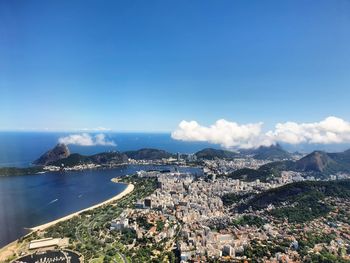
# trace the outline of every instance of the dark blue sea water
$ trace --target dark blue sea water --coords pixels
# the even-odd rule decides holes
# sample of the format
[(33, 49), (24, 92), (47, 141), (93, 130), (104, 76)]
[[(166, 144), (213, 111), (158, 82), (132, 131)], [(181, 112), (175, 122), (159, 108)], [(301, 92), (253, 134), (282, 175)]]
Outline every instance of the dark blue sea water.
[[(111, 178), (134, 173), (139, 170), (156, 169), (173, 169), (173, 167), (165, 166), (143, 166), (129, 165), (114, 169), (104, 170), (89, 170), (78, 172), (68, 172), (62, 173), (56, 172), (41, 174), (22, 176), (0, 177), (0, 247), (26, 234), (25, 228), (36, 226), (56, 219), (109, 199), (125, 189), (125, 185), (111, 182)], [(201, 173), (200, 169), (179, 167), (179, 171), (186, 171), (196, 173)]]
[[(171, 137), (169, 133), (106, 133), (106, 137), (116, 143), (116, 146), (83, 146), (69, 145), (71, 152), (77, 152), (83, 154), (92, 154), (110, 150), (116, 150), (120, 151), (135, 150), (142, 148), (153, 148), (162, 149), (171, 152), (192, 153), (207, 147), (213, 147), (217, 148), (219, 146), (201, 142), (186, 142), (174, 140)], [(42, 154), (56, 145), (60, 137), (68, 135), (73, 133), (35, 132), (0, 132), (0, 166), (29, 166), (31, 162), (38, 158)]]

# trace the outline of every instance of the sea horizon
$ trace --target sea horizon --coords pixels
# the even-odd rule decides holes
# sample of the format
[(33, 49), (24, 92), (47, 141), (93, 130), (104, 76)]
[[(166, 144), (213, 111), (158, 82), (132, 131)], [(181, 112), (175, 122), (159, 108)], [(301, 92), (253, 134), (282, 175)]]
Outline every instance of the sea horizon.
[[(175, 140), (171, 137), (171, 133), (137, 132), (112, 132), (106, 131), (102, 132), (98, 131), (90, 132), (74, 132), (30, 131), (18, 131), (14, 132), (8, 131), (0, 131), (0, 167), (29, 167), (38, 158), (44, 153), (51, 149), (58, 143), (60, 138), (71, 135), (80, 135), (85, 133), (91, 135), (104, 134), (108, 140), (112, 141), (116, 145), (94, 145), (90, 146), (74, 145), (69, 144), (68, 146), (71, 152), (85, 155), (89, 155), (109, 151), (122, 151), (138, 150), (142, 148), (154, 148), (174, 153), (178, 152), (188, 154), (194, 153), (205, 148), (226, 149), (219, 145), (206, 142), (196, 142)], [(350, 144), (329, 144), (323, 145), (315, 144), (295, 145), (281, 144), (284, 149), (290, 152), (294, 152), (309, 153), (315, 150), (321, 150), (331, 152), (338, 152), (346, 150), (350, 148)]]

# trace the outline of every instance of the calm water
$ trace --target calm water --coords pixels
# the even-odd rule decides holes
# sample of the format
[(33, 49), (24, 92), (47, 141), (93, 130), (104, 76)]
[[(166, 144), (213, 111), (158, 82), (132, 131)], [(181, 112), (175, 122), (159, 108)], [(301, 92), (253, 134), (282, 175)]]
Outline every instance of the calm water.
[[(128, 174), (132, 174), (139, 170), (156, 169), (172, 169), (172, 167), (166, 166), (142, 166), (128, 165), (128, 166), (107, 170), (92, 170), (79, 172), (51, 173), (36, 175), (5, 177), (0, 177), (0, 247), (18, 238), (26, 233), (25, 227), (31, 227), (45, 223), (99, 203), (110, 198), (125, 189), (125, 185), (121, 184), (116, 184), (110, 181), (111, 178)], [(183, 168), (179, 167), (179, 171), (186, 171), (200, 174), (200, 170), (196, 168)]]
[[(92, 154), (112, 150), (124, 151), (131, 150), (136, 150), (142, 148), (153, 148), (162, 149), (170, 152), (193, 153), (209, 146), (218, 148), (218, 146), (200, 142), (185, 142), (174, 140), (171, 137), (169, 133), (107, 133), (106, 135), (109, 140), (113, 140), (117, 144), (116, 147), (108, 146), (81, 146), (69, 145), (71, 152), (77, 152), (83, 154)], [(69, 133), (35, 132), (0, 132), (0, 166), (28, 166), (42, 154), (56, 145), (60, 136), (67, 136)]]

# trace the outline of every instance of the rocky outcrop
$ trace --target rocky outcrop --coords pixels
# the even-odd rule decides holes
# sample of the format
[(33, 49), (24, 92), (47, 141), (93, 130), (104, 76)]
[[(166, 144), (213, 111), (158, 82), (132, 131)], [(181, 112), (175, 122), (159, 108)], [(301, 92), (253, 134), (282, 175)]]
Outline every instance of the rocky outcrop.
[(34, 161), (33, 164), (38, 165), (46, 165), (57, 161), (68, 157), (70, 154), (70, 152), (67, 146), (67, 145), (59, 143), (52, 149), (43, 154), (40, 158)]

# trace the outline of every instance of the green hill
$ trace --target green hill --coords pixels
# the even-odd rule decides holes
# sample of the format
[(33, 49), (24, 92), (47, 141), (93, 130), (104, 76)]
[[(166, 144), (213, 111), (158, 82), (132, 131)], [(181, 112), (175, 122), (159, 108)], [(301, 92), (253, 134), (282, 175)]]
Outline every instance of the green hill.
[(326, 152), (318, 151), (314, 151), (314, 152), (304, 157), (297, 161), (296, 162), (295, 169), (297, 170), (304, 171), (309, 172), (307, 171), (323, 172), (330, 167), (336, 165), (336, 162), (331, 158), (330, 158)]
[(48, 151), (41, 156), (36, 160), (33, 163), (33, 164), (38, 165), (46, 165), (53, 162), (57, 161), (61, 159), (67, 158), (70, 154), (70, 152), (68, 148), (65, 144), (61, 144), (59, 143), (52, 149)]
[(213, 160), (217, 158), (222, 159), (232, 159), (241, 157), (241, 155), (239, 153), (226, 150), (209, 148), (205, 148), (207, 149), (204, 149), (195, 153), (197, 159)]
[(228, 175), (229, 178), (234, 179), (238, 179), (243, 181), (250, 182), (254, 181), (258, 179), (261, 181), (266, 181), (269, 177), (270, 173), (266, 171), (257, 170), (248, 168), (244, 168), (235, 171)]
[(259, 148), (255, 149), (242, 150), (240, 151), (242, 154), (251, 155), (256, 159), (263, 160), (282, 160), (289, 159), (291, 158), (291, 154), (283, 149), (279, 144), (275, 144), (277, 145), (265, 146), (260, 146)]
[(313, 172), (327, 174), (335, 173), (340, 172), (350, 172), (350, 150), (345, 151), (337, 153), (328, 153), (321, 151), (315, 151), (295, 162), (295, 166), (294, 170), (298, 171)]
[(126, 155), (122, 153), (118, 152), (103, 152), (105, 153), (101, 153), (89, 156), (85, 156), (80, 154), (74, 153), (76, 154), (72, 154), (66, 158), (50, 163), (50, 165), (60, 166), (63, 165), (66, 167), (69, 167), (82, 164), (96, 164), (100, 165), (113, 164), (119, 164), (127, 162), (128, 159)]
[[(350, 180), (343, 180), (339, 181), (305, 181), (288, 184), (277, 188), (271, 189), (256, 195), (251, 195), (247, 202), (240, 204), (237, 208), (238, 211), (243, 211), (250, 208), (254, 210), (259, 210), (264, 209), (271, 205), (275, 206), (275, 209), (270, 212), (274, 217), (283, 219), (286, 218), (291, 222), (296, 222), (298, 223), (308, 221), (327, 214), (332, 208), (328, 203), (324, 202), (326, 197), (350, 198)], [(225, 197), (226, 203), (229, 198)]]
[(171, 157), (175, 157), (175, 155), (171, 153), (167, 152), (163, 150), (149, 148), (145, 148), (143, 149), (142, 149), (134, 151), (128, 151), (124, 152), (125, 155), (132, 159), (137, 160), (150, 160), (167, 159)]
[(286, 170), (293, 170), (295, 165), (293, 161), (277, 161), (279, 162), (274, 162), (263, 165), (259, 168), (257, 169), (243, 168), (235, 171), (227, 176), (231, 178), (249, 182), (254, 181), (258, 179), (263, 182), (265, 182), (276, 177), (280, 176), (281, 171)]

